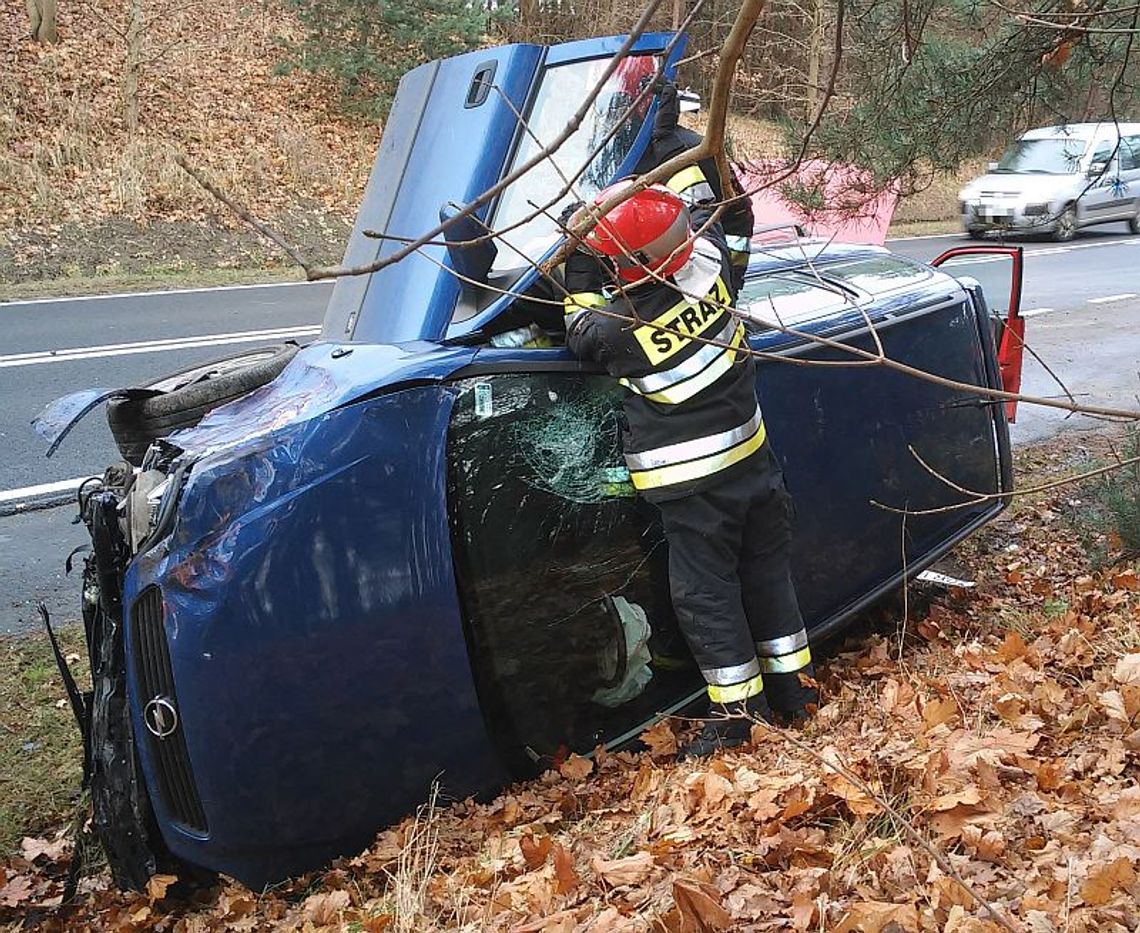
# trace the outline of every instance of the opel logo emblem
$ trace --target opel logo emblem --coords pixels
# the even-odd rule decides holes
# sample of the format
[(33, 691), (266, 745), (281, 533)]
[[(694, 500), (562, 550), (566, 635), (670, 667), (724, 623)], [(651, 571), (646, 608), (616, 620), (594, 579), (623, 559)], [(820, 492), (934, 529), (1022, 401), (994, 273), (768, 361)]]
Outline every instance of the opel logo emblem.
[(165, 739), (174, 733), (178, 726), (178, 713), (171, 701), (164, 696), (157, 696), (148, 702), (144, 709), (144, 722), (149, 732), (159, 739)]

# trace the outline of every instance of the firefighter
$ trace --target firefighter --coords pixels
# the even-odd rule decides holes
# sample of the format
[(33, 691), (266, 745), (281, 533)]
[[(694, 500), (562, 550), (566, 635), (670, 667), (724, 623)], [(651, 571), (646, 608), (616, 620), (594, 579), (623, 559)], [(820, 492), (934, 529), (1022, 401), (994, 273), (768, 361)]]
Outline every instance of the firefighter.
[[(668, 80), (661, 88), (649, 146), (632, 174), (640, 176), (682, 152), (698, 145), (703, 139), (699, 133), (679, 125), (680, 103), (676, 85)], [(750, 253), (750, 241), (754, 224), (751, 202), (747, 196), (741, 196), (726, 205), (719, 218), (728, 247), (731, 266), (731, 283), (735, 296), (742, 286)], [(690, 208), (699, 204), (716, 206), (725, 199), (725, 186), (719, 174), (715, 159), (709, 158), (681, 170), (667, 180), (666, 186), (680, 195)], [(738, 192), (744, 190), (734, 173), (731, 186)]]
[[(817, 702), (810, 652), (791, 577), (789, 555), (793, 506), (769, 442), (756, 395), (756, 373), (742, 324), (731, 312), (730, 261), (719, 224), (692, 236), (712, 216), (712, 209), (698, 204), (691, 213), (679, 196), (663, 186), (652, 186), (634, 195), (607, 214), (566, 262), (566, 306), (567, 344), (577, 356), (599, 362), (626, 388), (624, 454), (633, 485), (646, 500), (658, 506), (669, 549), (670, 591), (681, 630), (706, 681), (711, 715), (700, 734), (681, 751), (684, 757), (699, 756), (746, 742), (751, 728), (745, 714), (785, 720), (805, 720)], [(599, 192), (594, 206), (632, 182), (625, 181)]]

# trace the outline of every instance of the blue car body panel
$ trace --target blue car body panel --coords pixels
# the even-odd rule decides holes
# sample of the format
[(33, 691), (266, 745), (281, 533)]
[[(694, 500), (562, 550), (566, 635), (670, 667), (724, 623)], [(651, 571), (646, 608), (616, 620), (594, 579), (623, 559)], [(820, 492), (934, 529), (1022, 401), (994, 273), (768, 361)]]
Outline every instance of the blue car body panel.
[[(451, 324), (459, 293), (442, 246), (375, 273), (337, 281), (320, 341), (300, 351), (274, 381), (168, 438), (181, 453), (154, 538), (129, 565), (124, 590), (128, 690), (139, 757), (164, 841), (176, 856), (258, 886), (360, 848), (378, 828), (415, 809), (439, 774), (446, 796), (479, 795), (511, 778), (499, 723), (488, 712), (488, 672), (477, 650), (480, 620), (462, 578), (466, 561), (454, 519), (464, 488), (449, 460), (458, 415), (470, 416), (477, 383), (497, 377), (600, 378), (564, 350), (503, 350), (446, 343), (484, 328), (502, 301), (457, 326)], [(1003, 506), (999, 498), (953, 513), (912, 519), (903, 538), (896, 515), (869, 506), (868, 497), (911, 508), (946, 502), (946, 490), (905, 453), (908, 443), (967, 485), (992, 493), (1008, 490), (1008, 439), (1001, 411), (953, 391), (878, 368), (805, 368), (771, 359), (758, 369), (766, 422), (800, 505), (795, 565), (805, 616), (816, 635), (846, 620), (853, 608), (898, 581), (902, 565), (920, 567)], [(467, 202), (500, 178), (518, 138), (513, 107), (524, 111), (542, 66), (614, 54), (622, 40), (609, 38), (554, 47), (508, 46), (425, 65), (404, 77), (346, 256), (351, 265), (391, 254), (400, 243), (364, 237), (366, 228), (409, 237), (435, 226), (443, 201)], [(931, 269), (919, 284), (872, 296), (844, 283), (855, 303), (802, 329), (870, 347), (869, 317), (894, 357), (968, 383), (998, 385), (987, 319), (961, 285)], [(151, 699), (138, 611), (156, 593), (186, 759), (177, 790), (200, 798), (201, 825), (189, 825), (170, 798), (170, 747), (149, 733), (144, 710)], [(753, 258), (749, 275), (796, 274), (812, 255), (819, 275), (882, 250), (834, 245), (763, 252)], [(765, 330), (751, 337), (753, 348), (778, 356), (843, 357), (800, 337)], [(491, 65), (502, 94), (466, 108), (473, 75)], [(510, 536), (520, 505), (503, 500), (502, 519), (482, 516), (489, 529)], [(617, 560), (595, 572), (601, 591), (634, 573)], [(637, 51), (680, 53), (668, 34), (639, 39)], [(500, 553), (525, 577), (532, 541)], [(632, 501), (615, 499), (599, 510), (621, 523)], [(637, 161), (648, 134), (643, 132), (626, 162)]]
[[(126, 604), (131, 606), (148, 586), (159, 586), (179, 713), (207, 826), (187, 830), (167, 809), (162, 793), (153, 794), (165, 840), (175, 855), (249, 879), (280, 878), (363, 844), (394, 812), (413, 809), (442, 770), (449, 791), (463, 796), (502, 782), (506, 777), (488, 742), (466, 655), (451, 561), (443, 460), (453, 390), (436, 383), (418, 384), (291, 422), (220, 456), (203, 456), (186, 481), (174, 533), (134, 562), (127, 576)], [(215, 439), (229, 421), (248, 431), (248, 407), (238, 404), (194, 434)], [(161, 787), (153, 755), (156, 743), (143, 743), (141, 760), (152, 787)], [(301, 388), (286, 372), (273, 393), (292, 399)], [(136, 734), (148, 735), (136, 703)], [(139, 653), (128, 625), (127, 656)], [(436, 355), (436, 371), (446, 374), (448, 365)], [(136, 669), (129, 688), (140, 693)]]

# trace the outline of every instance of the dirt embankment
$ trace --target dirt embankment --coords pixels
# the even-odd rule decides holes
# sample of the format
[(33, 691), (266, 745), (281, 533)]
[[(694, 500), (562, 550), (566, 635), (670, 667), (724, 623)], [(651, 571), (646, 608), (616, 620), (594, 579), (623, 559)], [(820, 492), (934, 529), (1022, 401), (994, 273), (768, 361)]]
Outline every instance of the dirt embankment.
[(166, 15), (146, 20), (138, 82), (138, 126), (130, 127), (125, 88), (127, 5), (104, 0), (60, 6), (60, 44), (46, 47), (29, 41), (23, 4), (0, 5), (0, 284), (66, 276), (114, 275), (151, 269), (274, 265), (281, 262), (177, 167), (173, 156), (181, 152), (260, 216), (323, 259), (339, 258), (379, 139), (379, 127), (343, 117), (335, 108), (335, 92), (326, 82), (305, 73), (281, 74), (282, 44), (297, 36), (296, 21), (279, 5), (230, 5), (211, 0), (173, 7)]

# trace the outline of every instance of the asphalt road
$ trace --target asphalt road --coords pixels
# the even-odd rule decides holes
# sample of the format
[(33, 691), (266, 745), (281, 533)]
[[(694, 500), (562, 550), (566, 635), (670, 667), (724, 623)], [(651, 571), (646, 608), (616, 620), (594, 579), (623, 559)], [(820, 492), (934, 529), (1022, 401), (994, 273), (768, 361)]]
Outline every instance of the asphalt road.
[(199, 363), (288, 339), (311, 340), (317, 333), (332, 284), (318, 283), (165, 292), (65, 300), (0, 303), (0, 517), (0, 634), (39, 624), (35, 604), (43, 598), (55, 619), (75, 619), (78, 611), (78, 580), (63, 577), (63, 561), (70, 551), (88, 540), (83, 525), (70, 524), (76, 513), (71, 505), (12, 514), (13, 510), (61, 496), (59, 489), (119, 458), (103, 417), (95, 411), (76, 427), (50, 461), (43, 456), (47, 445), (30, 429), (30, 420), (54, 398), (85, 388), (139, 385)]
[[(293, 337), (303, 341), (315, 335), (331, 286), (298, 284), (0, 304), (0, 480), (0, 634), (38, 624), (35, 602), (43, 598), (56, 618), (69, 621), (77, 617), (78, 581), (63, 577), (63, 558), (87, 539), (83, 526), (71, 524), (75, 509), (69, 506), (30, 510), (45, 494), (117, 458), (103, 419), (95, 412), (69, 436), (52, 461), (43, 459), (44, 444), (28, 427), (33, 416), (55, 397), (83, 388), (137, 385), (200, 362)], [(1140, 240), (1120, 225), (1084, 232), (1073, 243), (1021, 242), (1026, 254), (1022, 308), (1029, 319), (1027, 342), (1082, 400), (1134, 407), (1140, 386)], [(1100, 424), (1090, 419), (1022, 405), (1013, 431), (1014, 443), (1028, 443), (1059, 430), (1086, 429)], [(929, 260), (953, 246), (969, 244), (962, 236), (893, 240), (887, 245), (899, 254)], [(1054, 397), (1062, 393), (1041, 364), (1027, 357), (1023, 389), (1027, 393)]]

